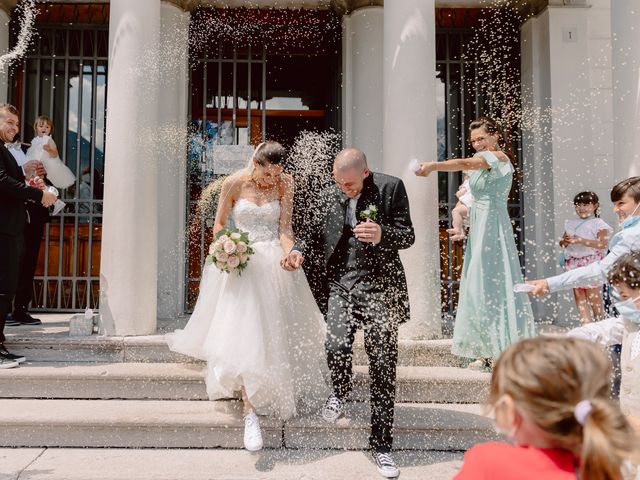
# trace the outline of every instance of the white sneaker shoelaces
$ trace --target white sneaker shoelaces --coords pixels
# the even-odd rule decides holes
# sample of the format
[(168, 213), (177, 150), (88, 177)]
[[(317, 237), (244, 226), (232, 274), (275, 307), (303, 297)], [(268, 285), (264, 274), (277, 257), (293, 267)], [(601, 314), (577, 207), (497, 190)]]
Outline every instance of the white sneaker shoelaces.
[(377, 452), (373, 452), (373, 458), (376, 465), (378, 471), (383, 477), (388, 478), (395, 478), (400, 475), (400, 471), (392, 458), (390, 453)]
[(344, 407), (345, 402), (339, 398), (335, 394), (331, 394), (328, 398), (322, 410), (322, 416), (325, 421), (332, 423), (336, 421), (343, 413)]

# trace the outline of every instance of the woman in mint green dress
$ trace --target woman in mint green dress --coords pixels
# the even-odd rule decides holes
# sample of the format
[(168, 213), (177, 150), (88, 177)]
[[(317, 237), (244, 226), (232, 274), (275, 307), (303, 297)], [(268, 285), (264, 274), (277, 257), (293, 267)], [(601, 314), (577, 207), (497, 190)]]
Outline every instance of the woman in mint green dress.
[(490, 368), (493, 362), (505, 348), (523, 338), (534, 336), (534, 320), (529, 298), (525, 293), (513, 293), (513, 285), (524, 282), (507, 207), (508, 196), (511, 188), (514, 169), (507, 155), (501, 151), (499, 146), (500, 132), (494, 120), (483, 117), (472, 122), (470, 126), (471, 144), (477, 153), (471, 158), (422, 163), (416, 175), (426, 176), (435, 171), (453, 171), (470, 170), (470, 188), (474, 198), (469, 214), (469, 235), (465, 251), (457, 312), (454, 329), (452, 354), (476, 360), (469, 363), (469, 368), (479, 369)]

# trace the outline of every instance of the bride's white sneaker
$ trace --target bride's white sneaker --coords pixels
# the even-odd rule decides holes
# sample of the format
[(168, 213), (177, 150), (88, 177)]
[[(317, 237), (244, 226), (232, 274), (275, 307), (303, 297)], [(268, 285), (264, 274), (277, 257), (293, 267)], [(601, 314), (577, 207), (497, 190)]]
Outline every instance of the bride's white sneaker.
[(245, 426), (244, 433), (244, 445), (245, 449), (252, 452), (261, 450), (263, 446), (262, 434), (260, 428), (259, 419), (255, 412), (252, 411), (244, 417), (244, 422)]

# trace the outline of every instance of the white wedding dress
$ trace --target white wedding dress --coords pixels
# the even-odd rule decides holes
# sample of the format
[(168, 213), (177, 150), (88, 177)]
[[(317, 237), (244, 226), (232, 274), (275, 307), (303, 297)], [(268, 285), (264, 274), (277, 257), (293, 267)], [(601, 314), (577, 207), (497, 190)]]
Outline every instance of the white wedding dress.
[(244, 386), (249, 399), (258, 414), (268, 414), (287, 419), (304, 410), (318, 407), (328, 394), (323, 374), (326, 370), (326, 356), (324, 352), (325, 324), (312, 295), (303, 271), (287, 272), (280, 267), (279, 263), (283, 255), (278, 232), (280, 213), (279, 200), (259, 206), (246, 199), (238, 199), (232, 210), (231, 217), (235, 227), (248, 232), (254, 251), (241, 275), (222, 273), (212, 264), (204, 267), (199, 295), (194, 311), (184, 330), (178, 330), (166, 336), (170, 350), (207, 361), (205, 380), (209, 399), (230, 398)]

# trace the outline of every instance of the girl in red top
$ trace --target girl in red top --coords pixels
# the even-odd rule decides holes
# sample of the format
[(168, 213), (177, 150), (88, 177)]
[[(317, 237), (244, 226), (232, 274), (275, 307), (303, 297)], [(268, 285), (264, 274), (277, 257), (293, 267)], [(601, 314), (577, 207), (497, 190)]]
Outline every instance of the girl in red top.
[(539, 338), (521, 340), (504, 351), (493, 370), (489, 400), (494, 409), (496, 426), (513, 444), (491, 442), (477, 445), (466, 452), (463, 467), (454, 479), (459, 480), (499, 479), (504, 480), (621, 480), (621, 466), (626, 459), (638, 462), (640, 450), (637, 438), (618, 406), (609, 399), (609, 362), (596, 344), (572, 338)]

